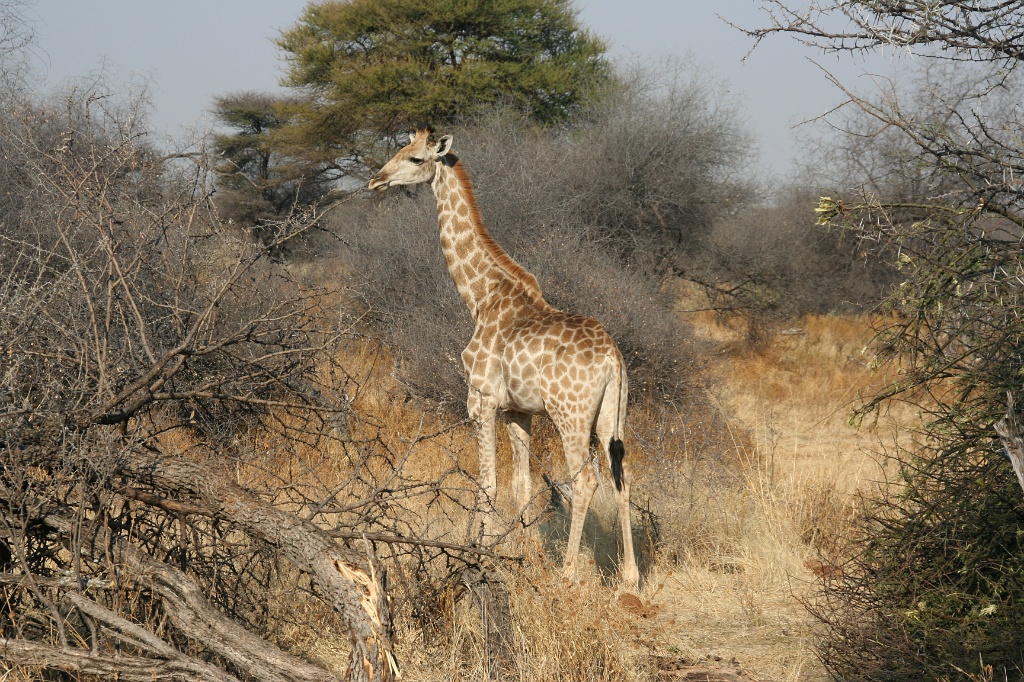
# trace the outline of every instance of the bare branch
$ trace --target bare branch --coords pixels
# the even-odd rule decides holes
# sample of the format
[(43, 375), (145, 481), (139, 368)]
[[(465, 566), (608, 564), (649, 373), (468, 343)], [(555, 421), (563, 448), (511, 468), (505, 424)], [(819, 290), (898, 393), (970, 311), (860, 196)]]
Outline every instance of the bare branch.
[(74, 673), (99, 676), (105, 679), (115, 679), (127, 682), (152, 682), (156, 680), (197, 680), (213, 682), (239, 682), (236, 678), (222, 671), (213, 670), (203, 664), (178, 658), (162, 659), (123, 655), (108, 655), (84, 649), (56, 646), (34, 641), (7, 638), (0, 640), (0, 654), (11, 664), (62, 670)]
[(758, 42), (773, 34), (793, 35), (808, 45), (827, 52), (868, 52), (888, 47), (909, 52), (916, 48), (929, 48), (932, 56), (961, 61), (983, 62), (997, 60), (1012, 68), (1024, 57), (1024, 4), (1018, 0), (980, 2), (905, 0), (895, 4), (884, 0), (843, 0), (836, 2), (813, 0), (803, 9), (793, 9), (787, 0), (763, 0), (769, 23), (768, 27), (752, 29), (735, 26)]
[(340, 547), (321, 529), (293, 515), (265, 504), (238, 486), (223, 472), (221, 463), (214, 459), (183, 456), (166, 457), (153, 454), (149, 457), (139, 456), (126, 464), (126, 470), (139, 480), (151, 480), (171, 489), (186, 487), (196, 492), (212, 510), (276, 547), (314, 581), (323, 596), (346, 621), (352, 641), (352, 659), (349, 672), (353, 679), (387, 680), (398, 675), (397, 662), (391, 650), (389, 631), (391, 619), (389, 597), (383, 589), (373, 557), (366, 552)]

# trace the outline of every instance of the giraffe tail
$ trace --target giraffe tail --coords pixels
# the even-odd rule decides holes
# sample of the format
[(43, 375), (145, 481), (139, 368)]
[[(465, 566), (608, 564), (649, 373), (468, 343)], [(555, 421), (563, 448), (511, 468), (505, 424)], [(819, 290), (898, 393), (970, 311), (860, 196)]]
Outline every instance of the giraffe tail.
[(616, 412), (614, 423), (614, 432), (609, 441), (608, 449), (609, 463), (614, 483), (617, 491), (621, 492), (623, 488), (624, 472), (623, 462), (625, 455), (625, 449), (621, 438), (624, 433), (626, 409), (628, 398), (628, 381), (623, 362), (620, 356), (618, 363), (618, 370), (617, 393), (615, 406)]
[(614, 437), (610, 440), (609, 447), (609, 457), (612, 476), (617, 491), (622, 492), (623, 474), (623, 462), (625, 455), (624, 445), (620, 439)]

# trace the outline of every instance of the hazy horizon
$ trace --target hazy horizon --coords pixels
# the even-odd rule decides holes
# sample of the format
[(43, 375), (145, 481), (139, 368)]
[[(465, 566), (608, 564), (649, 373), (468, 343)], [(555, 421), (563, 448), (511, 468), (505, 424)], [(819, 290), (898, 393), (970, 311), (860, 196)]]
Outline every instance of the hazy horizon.
[[(210, 127), (209, 112), (214, 96), (242, 90), (278, 91), (284, 65), (281, 52), (272, 42), (281, 31), (297, 22), (307, 0), (221, 0), (215, 4), (186, 0), (172, 4), (126, 4), (117, 0), (93, 0), (88, 5), (56, 1), (37, 3), (26, 12), (38, 36), (32, 61), (47, 88), (103, 71), (113, 83), (145, 82), (150, 90), (154, 133), (167, 139), (181, 136), (189, 127)], [(618, 63), (687, 60), (724, 90), (721, 95), (735, 103), (760, 152), (763, 172), (785, 177), (798, 167), (795, 158), (800, 152), (794, 128), (827, 112), (843, 100), (840, 92), (828, 82), (823, 67), (854, 84), (864, 66), (832, 56), (816, 55), (795, 41), (781, 36), (764, 42), (751, 53), (753, 42), (718, 16), (745, 27), (760, 27), (768, 21), (757, 3), (746, 0), (720, 0), (712, 4), (695, 0), (576, 0), (581, 24), (610, 43), (609, 58)]]

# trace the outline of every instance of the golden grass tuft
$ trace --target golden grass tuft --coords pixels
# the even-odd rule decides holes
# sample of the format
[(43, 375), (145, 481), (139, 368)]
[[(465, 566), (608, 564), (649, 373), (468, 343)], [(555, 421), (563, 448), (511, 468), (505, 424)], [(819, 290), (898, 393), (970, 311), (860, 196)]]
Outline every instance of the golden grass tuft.
[[(652, 664), (645, 645), (648, 635), (644, 620), (654, 612), (637, 597), (634, 602), (620, 600), (617, 594), (592, 576), (570, 584), (540, 555), (533, 553), (516, 570), (500, 572), (509, 593), (509, 604), (506, 657), (494, 663), (504, 674), (501, 678), (533, 682), (560, 680), (571, 682), (650, 679)], [(429, 641), (420, 640), (413, 632), (402, 633), (405, 673), (418, 680), (431, 681), (466, 679), (487, 679), (487, 651), (482, 637), (481, 612), (472, 596), (467, 594), (452, 604), (443, 633)]]

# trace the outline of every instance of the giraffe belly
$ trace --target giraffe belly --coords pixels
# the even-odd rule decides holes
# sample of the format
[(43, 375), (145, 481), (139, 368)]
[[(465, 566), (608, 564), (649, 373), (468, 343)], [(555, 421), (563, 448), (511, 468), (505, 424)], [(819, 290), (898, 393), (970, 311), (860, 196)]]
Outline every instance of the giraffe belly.
[(540, 414), (545, 412), (545, 403), (540, 391), (526, 385), (521, 380), (510, 376), (506, 382), (506, 391), (507, 399), (502, 407), (506, 409), (531, 414)]

